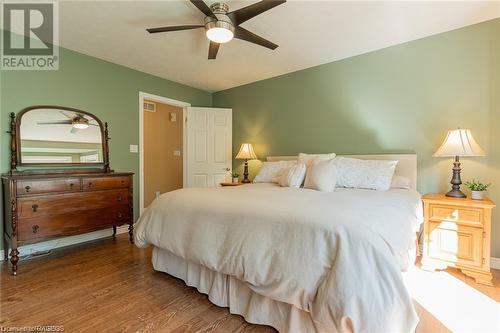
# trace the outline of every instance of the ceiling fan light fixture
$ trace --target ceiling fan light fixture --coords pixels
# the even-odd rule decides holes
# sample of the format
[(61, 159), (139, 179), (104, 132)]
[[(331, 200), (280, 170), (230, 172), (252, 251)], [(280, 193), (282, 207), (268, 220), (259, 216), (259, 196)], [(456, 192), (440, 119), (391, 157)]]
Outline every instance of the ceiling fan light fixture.
[(226, 43), (232, 40), (234, 36), (234, 27), (230, 23), (223, 21), (218, 21), (214, 22), (210, 22), (206, 24), (206, 35), (208, 39), (219, 44)]
[(79, 129), (86, 129), (90, 126), (88, 124), (82, 123), (77, 123), (73, 124), (73, 127)]
[(84, 118), (83, 118), (78, 117), (74, 119), (73, 122), (72, 126), (77, 129), (86, 129), (89, 127), (88, 120)]

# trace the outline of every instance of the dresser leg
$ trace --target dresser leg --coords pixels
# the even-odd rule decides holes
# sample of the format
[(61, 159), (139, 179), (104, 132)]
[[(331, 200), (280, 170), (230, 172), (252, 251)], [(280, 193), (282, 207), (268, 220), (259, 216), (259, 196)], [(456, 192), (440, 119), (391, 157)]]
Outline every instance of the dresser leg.
[(133, 222), (130, 222), (129, 225), (128, 230), (130, 243), (133, 244), (134, 244), (133, 231)]
[(493, 286), (492, 279), (492, 274), (489, 272), (481, 272), (473, 271), (465, 269), (461, 269), (461, 270), (464, 274), (473, 278), (475, 278), (474, 279), (476, 283), (491, 286)]
[(116, 238), (117, 228), (117, 227), (115, 224), (113, 227), (113, 238)]
[(11, 252), (11, 258), (10, 260), (12, 264), (12, 269), (13, 275), (17, 275), (17, 264), (19, 259), (18, 255), (19, 253), (17, 249), (12, 249)]

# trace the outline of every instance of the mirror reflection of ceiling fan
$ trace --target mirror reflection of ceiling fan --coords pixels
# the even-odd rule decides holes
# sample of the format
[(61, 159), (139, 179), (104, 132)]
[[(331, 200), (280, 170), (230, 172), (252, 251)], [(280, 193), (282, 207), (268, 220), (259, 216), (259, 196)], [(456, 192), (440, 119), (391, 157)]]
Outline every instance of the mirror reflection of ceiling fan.
[(213, 3), (210, 7), (202, 0), (190, 0), (190, 2), (200, 10), (205, 15), (204, 24), (159, 27), (146, 29), (149, 33), (157, 33), (204, 28), (206, 32), (206, 36), (210, 41), (208, 55), (208, 59), (215, 59), (217, 55), (220, 44), (232, 41), (233, 37), (274, 50), (279, 46), (239, 26), (248, 20), (273, 8), (286, 2), (286, 0), (264, 0), (242, 8), (229, 12), (229, 6), (225, 3)]
[(72, 126), (70, 133), (75, 134), (81, 129), (86, 129), (90, 126), (100, 126), (92, 119), (90, 120), (84, 117), (86, 116), (82, 114), (77, 114), (73, 116), (63, 111), (58, 111), (68, 119), (64, 120), (45, 121), (37, 122), (38, 125), (51, 125), (55, 124), (68, 125)]

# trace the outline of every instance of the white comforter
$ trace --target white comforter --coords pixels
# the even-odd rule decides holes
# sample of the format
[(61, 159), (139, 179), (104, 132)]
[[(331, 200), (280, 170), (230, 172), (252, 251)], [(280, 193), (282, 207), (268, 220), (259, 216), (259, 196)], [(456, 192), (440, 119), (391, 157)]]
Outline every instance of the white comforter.
[(408, 250), (414, 246), (415, 233), (421, 220), (420, 198), (417, 192), (409, 190), (393, 190), (385, 192), (366, 190), (338, 190), (328, 193), (305, 189), (284, 188), (269, 184), (253, 184), (238, 187), (214, 188), (188, 188), (164, 194), (154, 201), (141, 217), (136, 228), (135, 240), (138, 246), (152, 245), (169, 251), (182, 258), (203, 265), (212, 270), (235, 277), (245, 282), (257, 293), (275, 300), (288, 303), (309, 312), (314, 320), (333, 331), (339, 331), (341, 318), (348, 316), (352, 321), (355, 332), (413, 332), (418, 321), (411, 299), (403, 283), (400, 271), (410, 264)]

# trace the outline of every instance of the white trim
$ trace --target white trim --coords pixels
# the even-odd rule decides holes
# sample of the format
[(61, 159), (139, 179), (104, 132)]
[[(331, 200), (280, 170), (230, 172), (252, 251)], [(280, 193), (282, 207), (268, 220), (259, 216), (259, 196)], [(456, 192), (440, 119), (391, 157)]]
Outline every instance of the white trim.
[[(21, 257), (39, 252), (48, 251), (54, 249), (68, 246), (81, 243), (100, 239), (112, 236), (112, 229), (106, 229), (89, 233), (67, 237), (64, 237), (38, 243), (25, 245), (18, 248)], [(117, 227), (117, 234), (128, 233), (128, 225), (125, 225)], [(0, 257), (3, 258), (5, 250), (0, 250)]]
[(490, 267), (494, 269), (499, 269), (500, 271), (500, 258), (495, 257), (491, 257), (490, 263)]
[(145, 99), (154, 101), (160, 103), (184, 108), (183, 109), (183, 187), (186, 183), (187, 168), (186, 157), (186, 149), (187, 145), (186, 134), (186, 117), (187, 115), (186, 108), (192, 105), (189, 103), (143, 92), (139, 92), (139, 158), (140, 162), (139, 175), (139, 211), (141, 215), (144, 210), (144, 154), (143, 150), (144, 140), (143, 126), (144, 120), (144, 101)]

